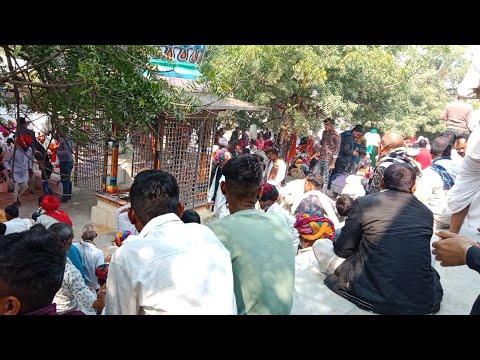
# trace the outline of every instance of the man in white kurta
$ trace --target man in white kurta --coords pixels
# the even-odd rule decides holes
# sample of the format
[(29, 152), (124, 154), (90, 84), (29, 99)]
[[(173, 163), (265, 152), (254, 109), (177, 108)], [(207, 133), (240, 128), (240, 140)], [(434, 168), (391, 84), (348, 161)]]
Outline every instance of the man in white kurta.
[(105, 311), (105, 315), (206, 314), (237, 314), (237, 309), (234, 291), (232, 266), (229, 252), (209, 227), (195, 223), (183, 223), (177, 214), (183, 214), (183, 205), (179, 200), (179, 187), (173, 175), (159, 170), (147, 170), (138, 174), (130, 190), (131, 204), (128, 214), (131, 222), (135, 224), (139, 234), (129, 236), (112, 256), (106, 287), (107, 291)]
[(8, 176), (10, 176), (14, 184), (14, 191), (12, 194), (12, 201), (18, 206), (22, 205), (18, 197), (23, 194), (28, 188), (29, 174), (32, 170), (32, 150), (23, 143), (22, 146), (17, 144), (16, 143), (15, 148), (9, 150), (7, 154), (3, 159), (3, 165)]
[(477, 230), (480, 226), (480, 127), (476, 127), (468, 139), (466, 153), (462, 163), (460, 171), (455, 180), (455, 185), (450, 189), (447, 199), (448, 203), (447, 210), (452, 216), (450, 231), (463, 235), (475, 241), (480, 241), (480, 236)]
[(269, 159), (265, 172), (264, 177), (264, 182), (268, 183), (278, 188), (280, 188), (282, 182), (285, 178), (287, 169), (286, 163), (278, 156), (278, 151), (274, 148), (272, 148), (267, 151), (267, 155)]

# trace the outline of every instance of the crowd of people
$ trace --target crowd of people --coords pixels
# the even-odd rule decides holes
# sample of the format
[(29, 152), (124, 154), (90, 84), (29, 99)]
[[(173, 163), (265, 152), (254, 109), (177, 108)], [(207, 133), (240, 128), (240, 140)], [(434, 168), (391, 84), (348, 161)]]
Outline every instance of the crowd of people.
[[(217, 130), (207, 207), (213, 214), (214, 220), (205, 225), (196, 211), (184, 208), (175, 176), (161, 170), (144, 169), (135, 178), (130, 190), (130, 203), (116, 210), (117, 234), (112, 242), (118, 249), (109, 257), (93, 243), (97, 235), (94, 224), (84, 224), (81, 239), (75, 243), (70, 215), (59, 209), (61, 202), (44, 187), (45, 194), (39, 198), (39, 209), (28, 219), (19, 219), (19, 197), (28, 187), (30, 162), (36, 153), (51, 155), (40, 140), (22, 132), (10, 142), (8, 133), (3, 134), (7, 147), (3, 162), (6, 176), (10, 176), (15, 184), (14, 201), (5, 208), (6, 221), (0, 225), (0, 314), (138, 315), (143, 314), (290, 314), (293, 303), (295, 275), (313, 266), (324, 274), (327, 288), (362, 309), (381, 314), (431, 314), (439, 312), (443, 298), (442, 282), (435, 266), (438, 260), (442, 266), (466, 265), (480, 273), (480, 246), (478, 240), (480, 225), (480, 127), (470, 124), (471, 107), (461, 97), (446, 107), (441, 117), (445, 122), (445, 132), (430, 140), (423, 136), (409, 139), (395, 132), (380, 134), (374, 128), (364, 134), (364, 127), (358, 124), (339, 134), (334, 118), (325, 118), (322, 137), (290, 137), (290, 146), (281, 155), (281, 136), (268, 129), (254, 134), (237, 127), (228, 140), (223, 129)], [(71, 172), (73, 143), (61, 138), (56, 152), (62, 174)], [(67, 202), (71, 195), (71, 187), (65, 184), (62, 200)], [(480, 314), (480, 296), (472, 307), (471, 314)], [(295, 178), (286, 183), (287, 175)]]
[(45, 195), (51, 195), (55, 193), (50, 183), (52, 173), (58, 174), (58, 177), (62, 184), (63, 192), (61, 201), (66, 202), (70, 200), (72, 195), (72, 187), (71, 176), (74, 163), (73, 159), (74, 147), (73, 142), (60, 136), (55, 140), (50, 132), (47, 136), (42, 132), (35, 133), (24, 117), (19, 117), (16, 122), (10, 122), (8, 128), (1, 126), (0, 147), (0, 183), (7, 184), (13, 203), (17, 206), (21, 206), (20, 196), (29, 191), (32, 195), (35, 190), (35, 172), (38, 172), (42, 182), (42, 189)]

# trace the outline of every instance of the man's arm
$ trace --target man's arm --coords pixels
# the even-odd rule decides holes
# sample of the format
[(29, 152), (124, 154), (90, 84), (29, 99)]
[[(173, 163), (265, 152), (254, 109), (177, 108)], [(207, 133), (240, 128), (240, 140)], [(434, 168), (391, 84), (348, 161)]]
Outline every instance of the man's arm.
[(8, 171), (13, 169), (12, 168), (10, 164), (10, 162), (13, 156), (14, 150), (15, 149), (10, 149), (7, 153), (3, 159), (3, 164), (4, 168)]
[(337, 256), (344, 258), (348, 257), (357, 251), (362, 236), (361, 219), (361, 211), (359, 202), (356, 200), (351, 211), (339, 236), (334, 243), (334, 251)]
[(385, 169), (386, 168), (382, 166), (378, 166), (373, 173), (368, 185), (367, 189), (366, 194), (370, 194), (380, 192), (381, 190), (381, 181), (383, 177)]
[(334, 150), (333, 154), (332, 161), (329, 166), (329, 169), (332, 170), (335, 168), (336, 162), (337, 159), (340, 151), (340, 137), (337, 135), (335, 135), (334, 138)]
[(467, 207), (460, 211), (456, 213), (452, 213), (451, 217), (450, 228), (450, 232), (458, 234), (463, 224), (465, 218), (468, 213), (469, 208), (469, 204)]
[(467, 264), (472, 269), (480, 273), (480, 248), (477, 243), (463, 236), (443, 230), (436, 233), (441, 239), (432, 243), (433, 251), (432, 249), (432, 254), (436, 255), (436, 260), (440, 262), (443, 267), (451, 266), (459, 266)]

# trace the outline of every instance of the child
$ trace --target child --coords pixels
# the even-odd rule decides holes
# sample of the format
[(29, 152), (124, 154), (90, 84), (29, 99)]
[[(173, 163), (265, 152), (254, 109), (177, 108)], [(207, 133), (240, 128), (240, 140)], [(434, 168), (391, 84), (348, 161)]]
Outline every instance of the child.
[(343, 217), (347, 217), (351, 210), (352, 210), (354, 202), (354, 199), (347, 195), (342, 195), (337, 198), (335, 203), (336, 205), (336, 209), (338, 214)]
[(185, 210), (181, 218), (181, 220), (185, 223), (196, 223), (201, 224), (201, 220), (200, 216), (195, 210), (189, 209), (190, 210)]
[(334, 243), (339, 236), (341, 232), (341, 228), (344, 226), (346, 218), (347, 218), (353, 207), (354, 203), (354, 199), (351, 197), (347, 195), (341, 195), (335, 201), (337, 213), (340, 215), (343, 220), (341, 224), (341, 227), (337, 228), (337, 231), (334, 237), (333, 243)]
[(101, 288), (106, 283), (108, 275), (109, 263), (105, 263), (97, 267), (95, 271), (95, 275), (97, 276), (97, 280)]

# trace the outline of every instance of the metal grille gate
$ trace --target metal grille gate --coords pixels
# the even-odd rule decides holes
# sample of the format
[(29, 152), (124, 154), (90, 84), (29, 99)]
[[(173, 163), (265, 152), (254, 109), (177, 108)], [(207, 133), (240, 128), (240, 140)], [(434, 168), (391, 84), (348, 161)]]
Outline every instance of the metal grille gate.
[(134, 133), (131, 138), (131, 143), (133, 148), (132, 163), (132, 178), (138, 174), (142, 168), (155, 169), (156, 165), (155, 166), (157, 155), (156, 156), (157, 135), (151, 130), (147, 132), (143, 131), (139, 131)]
[(82, 145), (77, 145), (75, 153), (75, 167), (73, 173), (73, 182), (76, 187), (97, 191), (105, 191), (107, 180), (106, 178), (108, 162), (108, 140), (107, 135), (99, 129), (90, 126), (87, 131), (89, 132), (89, 143)]
[(180, 200), (185, 204), (185, 208), (190, 209), (206, 204), (208, 193), (212, 150), (215, 128), (215, 119), (207, 116), (189, 117), (182, 122), (170, 117), (160, 119), (160, 132), (162, 139), (160, 150), (160, 169), (168, 172), (172, 174), (176, 177), (180, 190)]

